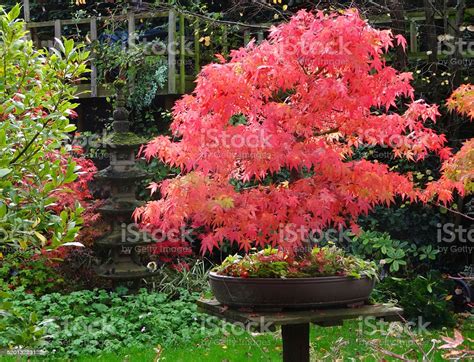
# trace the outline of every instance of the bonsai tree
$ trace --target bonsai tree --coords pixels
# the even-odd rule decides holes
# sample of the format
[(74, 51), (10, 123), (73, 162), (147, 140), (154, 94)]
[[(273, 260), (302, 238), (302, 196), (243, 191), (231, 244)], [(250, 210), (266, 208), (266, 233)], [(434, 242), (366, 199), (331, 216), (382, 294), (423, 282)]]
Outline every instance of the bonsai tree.
[[(181, 168), (180, 176), (149, 186), (153, 192), (160, 188), (162, 198), (136, 210), (135, 215), (145, 226), (168, 231), (188, 226), (202, 230), (201, 252), (211, 251), (226, 242), (235, 243), (246, 252), (252, 247), (297, 245), (305, 241), (312, 230), (349, 226), (357, 232), (356, 219), (378, 205), (390, 205), (397, 197), (414, 201), (426, 201), (435, 197), (441, 202), (449, 202), (455, 189), (462, 190), (461, 182), (446, 179), (435, 187), (418, 188), (409, 174), (398, 173), (383, 163), (356, 157), (356, 149), (361, 146), (390, 148), (394, 156), (412, 161), (422, 160), (429, 154), (436, 154), (443, 159), (450, 157), (450, 150), (445, 147), (445, 136), (437, 134), (428, 126), (439, 116), (438, 107), (414, 98), (411, 73), (397, 71), (386, 63), (385, 56), (394, 45), (406, 46), (403, 36), (393, 36), (390, 30), (373, 29), (354, 9), (340, 13), (310, 13), (302, 10), (287, 23), (271, 29), (268, 40), (232, 52), (228, 61), (219, 55), (220, 64), (207, 65), (198, 76), (195, 91), (177, 102), (173, 111), (172, 137), (159, 136), (146, 146), (144, 153), (148, 159), (155, 157), (170, 165)], [(293, 233), (280, 233), (286, 226), (291, 226)]]

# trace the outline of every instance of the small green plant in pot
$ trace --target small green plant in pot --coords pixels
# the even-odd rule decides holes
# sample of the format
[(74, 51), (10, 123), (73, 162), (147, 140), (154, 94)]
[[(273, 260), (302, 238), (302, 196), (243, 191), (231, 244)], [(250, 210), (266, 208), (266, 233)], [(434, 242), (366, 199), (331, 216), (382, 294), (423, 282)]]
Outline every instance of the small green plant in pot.
[(237, 254), (226, 258), (221, 265), (217, 266), (212, 270), (215, 274), (220, 275), (245, 278), (304, 278), (334, 276), (347, 276), (359, 279), (362, 277), (377, 278), (377, 268), (374, 262), (366, 261), (351, 255), (345, 255), (343, 250), (332, 245), (321, 247), (315, 246), (310, 253), (306, 253), (298, 255), (284, 250), (269, 247), (263, 250), (242, 256)]
[[(160, 136), (148, 143), (143, 154), (149, 159), (155, 158), (182, 171), (177, 177), (151, 186), (152, 191), (160, 190), (161, 199), (151, 201), (135, 211), (136, 218), (145, 225), (167, 232), (186, 229), (199, 230), (201, 251), (205, 254), (230, 244), (247, 253), (253, 248), (261, 250), (268, 246), (295, 252), (309, 241), (312, 232), (332, 228), (339, 230), (348, 225), (357, 233), (357, 219), (380, 205), (391, 205), (397, 197), (413, 201), (446, 203), (451, 200), (454, 189), (462, 190), (460, 183), (447, 180), (421, 188), (410, 175), (397, 172), (380, 161), (354, 157), (354, 149), (364, 146), (390, 146), (395, 157), (416, 161), (430, 155), (446, 158), (450, 152), (445, 146), (445, 137), (434, 132), (427, 126), (438, 117), (438, 108), (414, 99), (414, 90), (410, 84), (411, 74), (399, 72), (385, 63), (386, 52), (396, 43), (405, 46), (405, 38), (370, 27), (354, 9), (342, 13), (318, 14), (301, 11), (287, 23), (272, 29), (268, 40), (233, 52), (229, 60), (220, 56), (220, 63), (206, 66), (197, 78), (195, 91), (177, 102), (173, 110), (172, 137)], [(342, 257), (337, 250), (312, 251), (304, 248), (301, 263), (308, 263), (307, 268), (289, 269), (295, 265), (283, 260), (271, 260), (280, 254), (248, 256), (236, 261), (235, 269), (265, 257), (269, 263), (257, 262), (259, 273), (252, 269), (244, 270), (250, 275), (210, 275), (211, 282), (221, 282), (223, 291), (233, 289), (230, 295), (220, 294), (214, 289), (217, 299), (230, 305), (277, 305), (283, 307), (347, 304), (364, 300), (374, 284), (365, 274), (358, 278), (349, 275), (357, 270), (349, 262), (366, 266), (357, 259)], [(336, 260), (323, 265), (333, 268), (318, 275), (320, 255)], [(268, 290), (259, 302), (253, 297), (264, 289)], [(222, 269), (232, 271), (233, 265), (228, 259)], [(239, 294), (239, 304), (230, 297)]]
[(214, 268), (210, 274), (210, 284), (214, 295), (222, 304), (238, 307), (244, 306), (262, 308), (295, 308), (344, 305), (352, 304), (366, 301), (372, 291), (377, 274), (377, 269), (375, 263), (366, 261), (350, 255), (345, 255), (343, 250), (333, 246), (313, 247), (310, 253), (296, 254), (290, 251), (268, 248), (251, 254), (228, 256), (221, 265)]

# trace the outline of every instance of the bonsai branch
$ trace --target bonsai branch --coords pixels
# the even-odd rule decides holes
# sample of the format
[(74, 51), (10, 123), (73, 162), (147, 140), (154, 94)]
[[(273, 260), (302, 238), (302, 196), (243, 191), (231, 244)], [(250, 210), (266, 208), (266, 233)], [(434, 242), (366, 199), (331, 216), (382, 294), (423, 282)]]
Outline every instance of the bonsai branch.
[(327, 135), (340, 132), (339, 131), (339, 127), (335, 127), (335, 128), (330, 129), (326, 131), (318, 132), (313, 134), (314, 137), (318, 137)]

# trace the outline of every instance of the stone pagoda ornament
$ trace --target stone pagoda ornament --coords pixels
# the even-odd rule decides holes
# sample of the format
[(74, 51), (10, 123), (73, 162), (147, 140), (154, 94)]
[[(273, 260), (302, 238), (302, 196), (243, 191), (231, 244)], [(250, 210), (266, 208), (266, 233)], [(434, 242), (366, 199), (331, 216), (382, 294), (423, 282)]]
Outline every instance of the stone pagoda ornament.
[(129, 113), (125, 106), (125, 99), (123, 91), (123, 85), (116, 85), (117, 91), (116, 107), (113, 113), (113, 132), (105, 138), (104, 143), (110, 156), (110, 166), (96, 173), (96, 179), (110, 188), (110, 196), (98, 210), (103, 218), (110, 226), (111, 231), (103, 237), (95, 242), (96, 246), (101, 249), (103, 257), (101, 263), (97, 269), (98, 275), (113, 281), (133, 281), (138, 282), (141, 278), (145, 278), (153, 275), (153, 271), (148, 269), (142, 262), (143, 255), (148, 245), (154, 242), (150, 235), (142, 231), (138, 231), (133, 222), (132, 216), (133, 212), (142, 203), (135, 198), (136, 183), (146, 177), (146, 173), (138, 169), (136, 163), (136, 151), (146, 140), (130, 131)]

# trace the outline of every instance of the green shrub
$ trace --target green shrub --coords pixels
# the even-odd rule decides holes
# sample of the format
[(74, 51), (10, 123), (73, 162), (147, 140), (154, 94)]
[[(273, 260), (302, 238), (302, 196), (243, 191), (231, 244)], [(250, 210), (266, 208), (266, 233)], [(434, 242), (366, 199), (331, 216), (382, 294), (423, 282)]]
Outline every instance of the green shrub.
[(42, 254), (36, 254), (29, 251), (10, 253), (5, 255), (0, 266), (0, 290), (5, 290), (14, 289), (18, 287), (23, 287), (26, 292), (40, 295), (60, 290), (65, 284), (62, 277), (55, 266), (55, 262), (49, 257)]
[(417, 271), (421, 271), (429, 267), (429, 262), (436, 260), (439, 250), (429, 245), (418, 246), (414, 243), (392, 239), (389, 233), (384, 233), (372, 230), (362, 232), (360, 235), (352, 237), (350, 245), (351, 252), (364, 258), (374, 260), (384, 265), (385, 269), (392, 274), (399, 275), (406, 275), (408, 271), (412, 274)]
[(89, 54), (74, 46), (73, 40), (56, 41), (56, 48), (50, 51), (34, 49), (32, 40), (27, 40), (24, 21), (19, 19), (20, 8), (18, 4), (7, 13), (0, 7), (0, 112), (0, 256), (13, 250), (34, 248), (38, 249), (47, 245), (54, 248), (64, 243), (73, 241), (83, 221), (81, 215), (83, 208), (74, 202), (66, 207), (64, 199), (79, 200), (79, 196), (70, 197), (72, 184), (88, 172), (81, 172), (64, 142), (75, 127), (68, 120), (76, 113), (72, 110), (78, 105), (71, 103), (78, 88), (72, 84), (78, 82), (87, 70), (86, 63)]
[(372, 296), (377, 302), (386, 302), (390, 300), (396, 301), (404, 310), (404, 317), (408, 320), (417, 322), (420, 316), (424, 322), (430, 322), (429, 327), (450, 326), (454, 325), (454, 316), (451, 305), (447, 297), (449, 295), (450, 285), (448, 281), (443, 280), (441, 274), (437, 272), (431, 272), (426, 277), (419, 275), (415, 277), (406, 279), (391, 277), (386, 278), (378, 284)]

